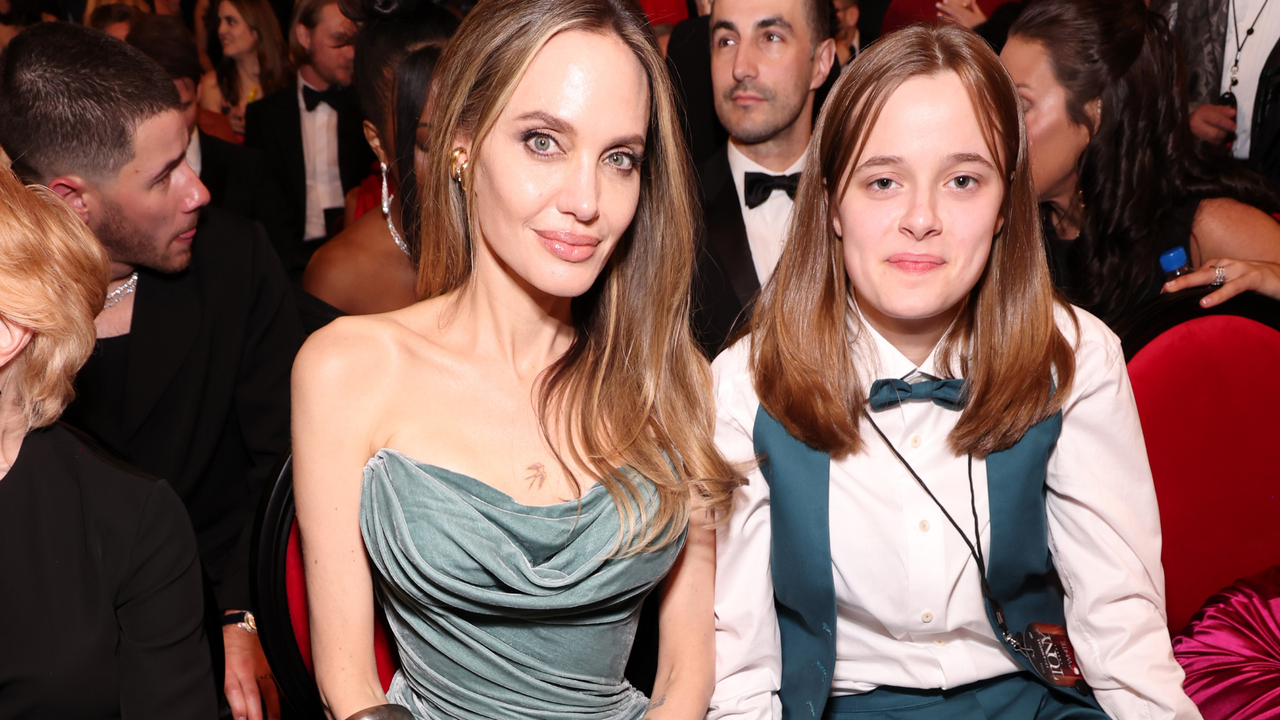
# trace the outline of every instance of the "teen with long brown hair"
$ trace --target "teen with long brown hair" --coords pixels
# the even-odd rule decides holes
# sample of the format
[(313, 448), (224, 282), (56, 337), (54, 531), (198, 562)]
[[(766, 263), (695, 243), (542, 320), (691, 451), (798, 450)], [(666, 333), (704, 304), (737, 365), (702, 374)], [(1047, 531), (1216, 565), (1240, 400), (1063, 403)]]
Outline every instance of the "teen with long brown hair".
[(732, 462), (764, 458), (737, 494), (717, 551), (717, 684), (710, 717), (939, 718), (1198, 718), (1185, 694), (1165, 626), (1158, 512), (1138, 419), (1118, 341), (1099, 320), (1062, 302), (1053, 291), (1045, 259), (1016, 88), (984, 41), (962, 28), (916, 26), (879, 40), (841, 77), (823, 109), (800, 182), (789, 240), (755, 313), (751, 334), (716, 359), (717, 444)]
[[(319, 690), (332, 717), (535, 718), (701, 718), (713, 684), (713, 537), (706, 518), (726, 506), (738, 477), (714, 448), (710, 371), (689, 333), (687, 298), (694, 252), (694, 186), (664, 65), (638, 5), (626, 0), (482, 0), (463, 23), (438, 64), (428, 153), (421, 169), (421, 207), (433, 220), (422, 227), (418, 304), (385, 314), (340, 319), (314, 335), (298, 356), (293, 380), (295, 480)], [(640, 604), (663, 577), (658, 671), (652, 703), (623, 679)], [(376, 677), (372, 640), (375, 582), (403, 663), (385, 697)]]

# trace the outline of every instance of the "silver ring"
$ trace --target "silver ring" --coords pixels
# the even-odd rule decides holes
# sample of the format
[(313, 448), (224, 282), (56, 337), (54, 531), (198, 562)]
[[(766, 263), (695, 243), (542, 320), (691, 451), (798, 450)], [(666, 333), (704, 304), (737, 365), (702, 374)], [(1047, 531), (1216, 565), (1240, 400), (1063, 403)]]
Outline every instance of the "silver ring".
[(1208, 285), (1211, 287), (1221, 287), (1226, 281), (1225, 267), (1221, 265), (1214, 265), (1212, 266), (1215, 270), (1215, 275), (1213, 281)]

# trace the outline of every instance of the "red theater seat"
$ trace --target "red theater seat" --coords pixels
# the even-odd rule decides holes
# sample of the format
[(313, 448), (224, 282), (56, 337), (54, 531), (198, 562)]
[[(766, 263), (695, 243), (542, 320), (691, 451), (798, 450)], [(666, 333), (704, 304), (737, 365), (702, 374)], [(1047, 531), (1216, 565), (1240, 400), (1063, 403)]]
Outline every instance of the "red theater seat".
[(1280, 563), (1280, 382), (1280, 303), (1249, 293), (1207, 311), (1197, 305), (1204, 290), (1161, 299), (1128, 325), (1119, 325), (1160, 505), (1169, 627), (1172, 635), (1181, 631), (1207, 598), (1234, 581)]
[[(255, 523), (252, 548), (251, 587), (255, 615), (263, 648), (281, 692), (300, 717), (325, 717), (314, 679), (304, 569), (292, 493), (291, 459), (286, 456), (275, 476), (274, 484), (265, 490)], [(376, 605), (374, 644), (378, 675), (384, 690), (388, 688), (399, 663), (381, 607)]]

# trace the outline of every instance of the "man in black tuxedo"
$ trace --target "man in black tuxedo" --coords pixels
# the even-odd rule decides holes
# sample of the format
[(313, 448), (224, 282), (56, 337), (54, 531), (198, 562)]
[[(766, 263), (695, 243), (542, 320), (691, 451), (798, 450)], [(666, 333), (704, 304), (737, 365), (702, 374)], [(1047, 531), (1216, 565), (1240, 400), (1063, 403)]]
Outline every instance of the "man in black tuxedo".
[(250, 104), (246, 111), (246, 144), (262, 151), (294, 215), (302, 219), (282, 258), (290, 275), (299, 281), (307, 261), (318, 246), (342, 229), (345, 193), (355, 187), (367, 176), (375, 159), (363, 134), (363, 118), (351, 85), (354, 50), (349, 42), (356, 29), (353, 23), (342, 14), (336, 0), (298, 0), (289, 30), (290, 56), (298, 69), (296, 82), (261, 100)]
[(756, 295), (777, 264), (788, 225), (805, 149), (811, 136), (815, 94), (830, 74), (834, 59), (829, 0), (716, 0), (710, 17), (712, 82), (717, 116), (729, 134), (729, 140), (700, 170), (705, 218), (705, 230), (693, 286), (693, 323), (695, 334), (708, 357), (714, 357), (749, 319)]
[(185, 160), (190, 139), (177, 91), (164, 70), (136, 49), (104, 34), (69, 24), (49, 23), (25, 30), (0, 56), (0, 143), (11, 155), (15, 172), (27, 182), (43, 183), (64, 200), (105, 246), (112, 264), (107, 302), (96, 320), (98, 342), (93, 355), (76, 379), (77, 396), (63, 420), (85, 431), (133, 465), (167, 480), (184, 502), (195, 529), (199, 552), (224, 616), (225, 694), (235, 716), (260, 720), (263, 696), (273, 716), (279, 716), (275, 688), (257, 637), (234, 623), (249, 606), (247, 542), (257, 500), (271, 467), (289, 445), (289, 376), (303, 334), (289, 283), (261, 225), (215, 209), (203, 209), (210, 195)]
[(172, 79), (179, 93), (184, 117), (191, 137), (187, 153), (187, 161), (210, 193), (209, 205), (261, 223), (278, 250), (288, 247), (290, 240), (299, 232), (277, 183), (268, 170), (264, 159), (259, 151), (211, 136), (197, 128), (202, 72), (197, 48), (192, 36), (177, 17), (163, 15), (142, 15), (127, 36), (127, 42), (158, 63)]

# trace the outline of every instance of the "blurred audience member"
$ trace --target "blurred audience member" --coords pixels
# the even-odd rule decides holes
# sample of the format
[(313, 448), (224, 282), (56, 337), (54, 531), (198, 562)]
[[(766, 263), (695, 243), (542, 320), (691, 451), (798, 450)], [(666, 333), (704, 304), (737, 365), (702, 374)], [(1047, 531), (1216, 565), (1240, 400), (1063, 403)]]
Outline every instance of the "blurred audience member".
[(55, 420), (74, 394), (72, 380), (95, 346), (94, 318), (105, 302), (108, 259), (100, 244), (67, 206), (45, 188), (24, 188), (8, 170), (0, 170), (0, 572), (8, 590), (0, 594), (0, 612), (19, 621), (6, 628), (5, 652), (0, 655), (0, 716), (11, 718), (215, 718), (216, 706), (209, 652), (203, 624), (204, 598), (194, 532), (179, 499), (167, 483), (130, 470)]
[(303, 279), (303, 289), (349, 314), (370, 314), (404, 308), (417, 300), (416, 277), (419, 208), (416, 199), (415, 157), (424, 154), (429, 124), (422, 119), (432, 73), (443, 45), (460, 24), (452, 14), (433, 3), (417, 2), (390, 6), (365, 3), (359, 15), (351, 18), (361, 24), (354, 38), (354, 83), (364, 115), (364, 134), (380, 165), (379, 197), (375, 198), (375, 211), (367, 212), (316, 251), (307, 266)]
[(230, 132), (224, 116), (199, 107), (201, 71), (194, 39), (177, 17), (143, 16), (127, 38), (128, 42), (160, 65), (173, 80), (181, 99), (183, 113), (190, 136), (186, 160), (210, 193), (210, 205), (262, 223), (274, 245), (284, 248), (294, 231), (291, 218), (278, 186), (268, 170), (260, 152), (217, 137), (206, 131), (204, 125), (214, 126), (215, 130)]
[(857, 55), (860, 49), (860, 39), (857, 25), (860, 15), (858, 0), (834, 0), (835, 15), (837, 23), (835, 28), (833, 37), (836, 47), (837, 60), (841, 67), (847, 66)]
[(245, 131), (245, 114), (247, 105), (287, 86), (290, 73), (281, 33), (274, 14), (265, 0), (222, 0), (211, 6), (213, 13), (205, 18), (206, 26), (217, 28), (217, 36), (221, 45), (222, 57), (215, 71), (206, 73), (202, 82), (202, 107), (228, 116), (234, 133), (242, 137)]
[(1187, 63), (1186, 76), (1190, 97), (1192, 131), (1207, 142), (1228, 146), (1234, 156), (1270, 179), (1273, 189), (1280, 188), (1280, 91), (1280, 53), (1275, 53), (1280, 39), (1280, 4), (1270, 4), (1262, 0), (1182, 0), (1163, 3)]
[(859, 0), (859, 18), (858, 23), (860, 43), (860, 47), (864, 49), (880, 37), (880, 29), (891, 0)]
[(687, 143), (694, 163), (699, 166), (715, 155), (728, 139), (728, 134), (716, 116), (710, 68), (710, 52), (711, 36), (709, 19), (711, 3), (707, 0), (700, 0), (699, 15), (678, 23), (669, 36), (665, 54), (668, 67), (676, 93), (684, 111), (681, 115)]
[(1202, 269), (1170, 289), (1211, 282), (1220, 273), (1211, 266), (1224, 266), (1226, 288), (1206, 298), (1206, 307), (1244, 289), (1266, 289), (1280, 297), (1280, 225), (1265, 213), (1280, 209), (1261, 179), (1192, 137), (1186, 114), (1187, 102), (1176, 44), (1163, 17), (1148, 10), (1140, 0), (1039, 0), (1029, 3), (1013, 27), (1001, 57), (1017, 84), (1024, 105), (1033, 174), (1042, 205), (1046, 239), (1055, 282), (1072, 300), (1110, 323), (1160, 293), (1165, 279), (1157, 257), (1175, 247), (1182, 247), (1192, 264)]
[[(236, 136), (231, 126), (229, 117), (201, 106), (204, 88), (201, 82), (203, 75), (197, 52), (194, 65), (190, 63), (195, 47), (192, 35), (177, 17), (147, 16), (124, 39), (162, 66), (174, 81), (182, 101), (182, 111), (189, 125), (198, 126), (201, 133), (232, 143), (236, 143)], [(198, 156), (188, 157), (198, 175), (200, 162)]]
[(1022, 11), (1026, 3), (1022, 0), (1003, 0), (991, 11), (989, 17), (973, 0), (938, 0), (937, 4), (938, 16), (971, 29), (986, 40), (998, 54), (1007, 40), (1009, 29)]
[(342, 14), (336, 0), (298, 0), (289, 33), (291, 58), (298, 70), (284, 88), (250, 107), (247, 116), (246, 144), (261, 149), (282, 190), (299, 229), (282, 256), (292, 277), (299, 281), (310, 255), (323, 241), (341, 231), (345, 193), (360, 184), (375, 159), (364, 138), (363, 121), (356, 95), (351, 89), (354, 49), (350, 42), (356, 31), (355, 25)]
[(700, 170), (705, 214), (704, 248), (699, 254), (693, 289), (693, 320), (695, 335), (708, 357), (714, 357), (738, 328), (748, 323), (757, 292), (772, 273), (781, 251), (805, 150), (812, 131), (816, 92), (832, 70), (835, 53), (829, 0), (715, 0), (711, 16), (711, 72), (716, 114), (731, 138)]
[(137, 21), (146, 11), (140, 11), (135, 5), (120, 3), (97, 5), (91, 13), (87, 15), (85, 24), (91, 28), (103, 31), (123, 41)]
[(168, 480), (184, 502), (195, 529), (198, 549), (219, 603), (232, 621), (224, 628), (225, 692), (236, 717), (256, 717), (261, 688), (274, 718), (278, 713), (274, 686), (257, 637), (235, 624), (248, 606), (248, 537), (258, 496), (274, 462), (289, 447), (289, 374), (302, 333), (290, 286), (260, 225), (205, 206), (209, 195), (186, 161), (189, 133), (176, 89), (162, 68), (135, 49), (93, 30), (62, 23), (45, 23), (21, 33), (6, 50), (0, 74), (0, 144), (12, 154), (14, 171), (27, 182), (41, 182), (65, 200), (105, 247), (111, 262), (109, 292), (97, 320), (97, 349), (75, 380), (78, 396), (66, 411), (65, 421), (88, 432), (112, 452), (145, 471)]
[[(106, 5), (113, 4), (122, 4), (132, 7), (140, 13), (151, 13), (153, 8), (144, 0), (87, 0), (84, 5), (84, 8), (82, 16), (83, 22), (86, 26), (93, 27), (94, 15), (98, 9)], [(96, 29), (103, 29), (99, 27)]]
[(971, 29), (986, 21), (995, 9), (1009, 0), (891, 0), (885, 13), (880, 30), (882, 36), (917, 22), (922, 22), (935, 24), (944, 18), (955, 22)]
[(59, 20), (62, 11), (57, 0), (0, 0), (0, 50), (2, 50), (13, 37), (24, 28), (38, 23)]

